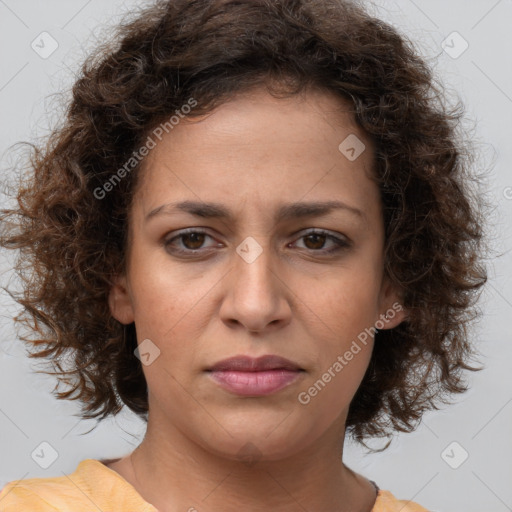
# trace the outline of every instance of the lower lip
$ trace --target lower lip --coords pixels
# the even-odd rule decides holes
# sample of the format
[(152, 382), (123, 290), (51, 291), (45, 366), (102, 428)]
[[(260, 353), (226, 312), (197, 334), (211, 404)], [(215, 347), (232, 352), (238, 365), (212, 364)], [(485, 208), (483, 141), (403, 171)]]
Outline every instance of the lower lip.
[(235, 394), (245, 396), (265, 396), (276, 392), (282, 389), (297, 379), (303, 372), (280, 369), (281, 370), (272, 370), (252, 372), (236, 371), (211, 371), (210, 375), (221, 387)]

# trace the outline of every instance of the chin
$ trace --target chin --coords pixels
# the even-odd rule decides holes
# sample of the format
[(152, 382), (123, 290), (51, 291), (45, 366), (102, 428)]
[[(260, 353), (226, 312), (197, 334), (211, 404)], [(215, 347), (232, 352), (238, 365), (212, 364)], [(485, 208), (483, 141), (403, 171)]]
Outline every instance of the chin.
[(295, 453), (295, 448), (283, 439), (279, 439), (271, 441), (264, 437), (250, 436), (246, 434), (227, 439), (225, 443), (217, 444), (209, 448), (217, 455), (235, 461), (245, 463), (249, 468), (260, 462), (275, 461), (285, 459), (291, 456)]
[[(304, 421), (292, 425), (285, 420), (287, 414), (276, 414), (265, 416), (260, 414), (246, 416), (238, 413), (238, 421), (218, 420), (222, 427), (218, 425), (215, 432), (210, 431), (200, 440), (203, 447), (219, 456), (234, 460), (244, 461), (251, 465), (259, 461), (273, 461), (285, 459), (301, 451), (314, 440), (314, 431), (316, 425), (310, 425), (310, 431)], [(289, 420), (294, 415), (289, 415)]]

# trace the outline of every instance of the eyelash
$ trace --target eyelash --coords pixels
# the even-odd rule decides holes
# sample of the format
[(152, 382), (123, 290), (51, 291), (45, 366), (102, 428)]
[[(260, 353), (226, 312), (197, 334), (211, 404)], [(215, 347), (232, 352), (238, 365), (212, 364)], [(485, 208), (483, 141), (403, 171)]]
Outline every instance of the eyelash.
[[(351, 244), (347, 241), (335, 236), (324, 230), (313, 230), (301, 236), (298, 240), (314, 235), (326, 236), (327, 239), (331, 239), (336, 246), (332, 249), (327, 250), (323, 249), (318, 250), (310, 249), (305, 249), (314, 253), (320, 253), (326, 255), (332, 254), (348, 248)], [(163, 244), (167, 250), (173, 241), (180, 239), (187, 235), (196, 234), (205, 235), (213, 239), (207, 232), (200, 229), (193, 228), (183, 231), (170, 239), (164, 240)], [(197, 250), (190, 249), (182, 250), (184, 249), (171, 248), (173, 253), (192, 256), (200, 253), (202, 249), (195, 249)]]

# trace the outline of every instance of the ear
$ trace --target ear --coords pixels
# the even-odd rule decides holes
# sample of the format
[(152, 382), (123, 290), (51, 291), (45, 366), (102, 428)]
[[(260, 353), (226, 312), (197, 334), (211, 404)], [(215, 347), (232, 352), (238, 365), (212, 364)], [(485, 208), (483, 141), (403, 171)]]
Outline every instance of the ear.
[(125, 276), (118, 276), (114, 279), (114, 283), (110, 289), (108, 301), (110, 310), (113, 317), (121, 323), (127, 325), (134, 322), (134, 310), (131, 295), (127, 284), (127, 280)]
[(407, 318), (408, 314), (402, 303), (401, 297), (398, 291), (398, 288), (388, 277), (384, 276), (379, 298), (379, 316), (376, 320), (376, 326), (379, 330), (392, 329), (398, 325)]

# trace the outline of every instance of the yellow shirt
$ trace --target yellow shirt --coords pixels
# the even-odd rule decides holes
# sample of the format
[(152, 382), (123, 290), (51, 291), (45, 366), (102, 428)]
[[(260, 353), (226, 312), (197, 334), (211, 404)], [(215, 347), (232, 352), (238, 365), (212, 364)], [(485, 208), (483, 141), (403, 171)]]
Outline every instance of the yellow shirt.
[[(103, 512), (159, 512), (154, 506), (144, 500), (138, 493), (135, 488), (116, 472), (95, 459), (86, 459), (81, 461), (73, 473), (57, 477), (45, 478), (33, 478), (8, 482), (0, 493), (0, 512), (88, 512), (101, 510)], [(372, 512), (429, 512), (424, 508), (413, 502), (396, 499), (390, 492), (380, 489)]]

